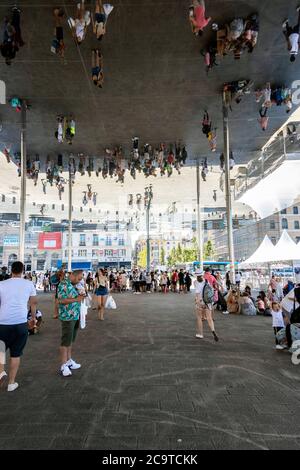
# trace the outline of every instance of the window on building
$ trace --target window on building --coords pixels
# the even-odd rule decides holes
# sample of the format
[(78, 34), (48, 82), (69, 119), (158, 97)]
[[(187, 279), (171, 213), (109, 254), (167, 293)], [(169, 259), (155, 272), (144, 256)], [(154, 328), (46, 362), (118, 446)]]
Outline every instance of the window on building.
[(276, 237), (271, 237), (271, 240), (274, 245), (278, 242), (277, 241)]
[(33, 206), (36, 206), (36, 204), (37, 203), (33, 202)]
[(121, 249), (120, 251), (119, 249), (119, 256), (124, 257), (126, 257), (126, 250), (125, 249)]
[(93, 234), (93, 246), (98, 246), (99, 244), (99, 238), (97, 234)]
[(299, 221), (294, 221), (294, 228), (295, 230), (299, 230), (300, 226)]
[(298, 206), (294, 206), (293, 209), (293, 214), (298, 215), (299, 211), (298, 210)]
[(111, 246), (112, 244), (112, 240), (110, 236), (107, 236), (106, 239), (106, 246)]
[(93, 249), (92, 252), (92, 256), (93, 258), (98, 257), (98, 250)]
[(125, 245), (125, 241), (123, 237), (120, 237), (118, 241), (118, 245), (120, 246), (124, 246)]
[(288, 229), (288, 222), (286, 218), (283, 218), (282, 221), (282, 229)]
[(16, 197), (13, 197), (12, 199), (12, 203), (15, 204), (16, 204)]
[(80, 207), (80, 212), (83, 212), (83, 207)]
[(87, 250), (78, 250), (78, 256), (81, 257), (87, 257)]
[(92, 213), (92, 208), (91, 209), (90, 207), (89, 212)]
[(281, 212), (281, 214), (287, 214), (287, 209), (282, 209)]
[(52, 210), (55, 210), (55, 204), (52, 204)]
[(61, 210), (64, 211), (64, 204), (61, 205)]
[(275, 230), (275, 222), (276, 221), (272, 220), (270, 222), (270, 228), (271, 230)]
[(5, 195), (2, 195), (2, 202), (5, 202)]
[(80, 234), (80, 237), (79, 246), (86, 246), (86, 235), (84, 234)]
[(105, 250), (104, 252), (105, 256), (106, 256), (109, 257), (107, 256), (112, 257), (113, 255), (113, 250)]

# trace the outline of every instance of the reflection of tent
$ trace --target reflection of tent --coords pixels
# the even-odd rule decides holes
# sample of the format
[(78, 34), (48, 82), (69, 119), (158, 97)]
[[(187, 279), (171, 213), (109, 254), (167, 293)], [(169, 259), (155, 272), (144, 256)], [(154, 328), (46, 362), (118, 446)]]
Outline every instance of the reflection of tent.
[(273, 260), (273, 259), (276, 255), (275, 247), (268, 236), (269, 235), (265, 235), (264, 239), (260, 246), (257, 249), (252, 255), (252, 256), (242, 263), (239, 265), (242, 266), (248, 264), (267, 263)]
[(300, 259), (300, 252), (299, 248), (295, 242), (292, 239), (286, 230), (284, 230), (280, 238), (280, 239), (275, 247), (276, 254), (275, 258), (270, 261), (292, 261)]
[(240, 266), (251, 264), (259, 264), (275, 262), (284, 261), (292, 261), (300, 259), (300, 248), (291, 238), (286, 230), (284, 230), (278, 242), (275, 247), (267, 235), (265, 237), (263, 241), (256, 251), (245, 261)]

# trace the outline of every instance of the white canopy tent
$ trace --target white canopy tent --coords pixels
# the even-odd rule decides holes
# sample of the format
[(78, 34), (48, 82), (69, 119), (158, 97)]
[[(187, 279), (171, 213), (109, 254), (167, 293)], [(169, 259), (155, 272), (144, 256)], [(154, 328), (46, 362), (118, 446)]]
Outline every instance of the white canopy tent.
[(261, 264), (270, 262), (276, 255), (275, 247), (268, 236), (266, 234), (261, 244), (253, 254), (245, 261), (239, 264), (241, 268), (245, 265), (252, 264), (256, 264), (260, 263)]
[(278, 242), (275, 247), (267, 235), (265, 236), (263, 241), (256, 251), (246, 260), (240, 264), (241, 267), (254, 264), (274, 263), (282, 261), (291, 261), (300, 260), (300, 248), (291, 238), (286, 230), (284, 230)]
[(275, 247), (275, 253), (276, 251), (275, 257), (272, 261), (276, 262), (277, 261), (292, 261), (299, 260), (300, 258), (300, 250), (296, 243), (294, 242), (286, 230), (284, 230), (278, 242)]

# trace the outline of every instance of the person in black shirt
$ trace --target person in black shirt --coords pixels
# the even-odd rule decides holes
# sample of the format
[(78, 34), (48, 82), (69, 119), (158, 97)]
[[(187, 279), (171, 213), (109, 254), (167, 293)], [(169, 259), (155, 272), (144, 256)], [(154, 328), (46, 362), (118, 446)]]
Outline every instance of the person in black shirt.
[(185, 276), (183, 270), (184, 269), (180, 269), (180, 271), (178, 275), (179, 283), (179, 292), (183, 292), (184, 291), (185, 283)]
[(7, 273), (7, 267), (3, 267), (1, 268), (0, 281), (3, 281), (9, 279), (10, 277)]
[(192, 284), (192, 280), (190, 275), (188, 271), (185, 274), (185, 278), (184, 278), (187, 291), (188, 292), (190, 292), (191, 284)]

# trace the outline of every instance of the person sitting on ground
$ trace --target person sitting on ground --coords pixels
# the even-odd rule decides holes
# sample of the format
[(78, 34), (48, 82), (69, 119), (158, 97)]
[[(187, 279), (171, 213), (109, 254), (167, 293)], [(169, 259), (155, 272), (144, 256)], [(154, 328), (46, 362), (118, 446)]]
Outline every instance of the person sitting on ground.
[(245, 315), (252, 316), (256, 315), (256, 309), (252, 301), (249, 296), (245, 291), (239, 298), (239, 310), (240, 314)]
[(237, 290), (233, 289), (229, 291), (229, 292), (226, 299), (227, 305), (227, 309), (230, 314), (239, 314), (239, 303), (238, 298), (239, 298)]
[(32, 318), (31, 309), (31, 307), (28, 312), (27, 320), (28, 324), (28, 334), (30, 335), (37, 334), (39, 331), (42, 321), (42, 313), (41, 311), (37, 309), (36, 312), (35, 319)]

